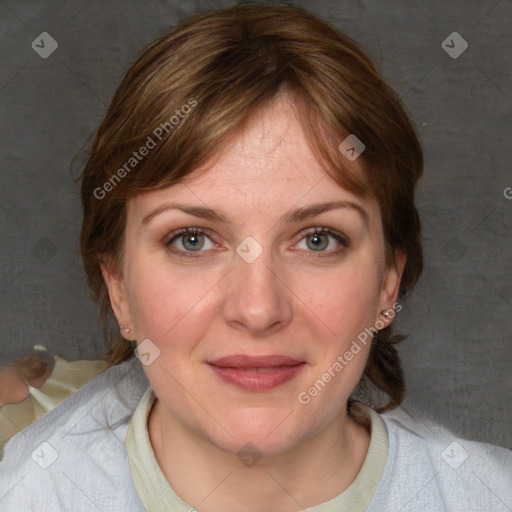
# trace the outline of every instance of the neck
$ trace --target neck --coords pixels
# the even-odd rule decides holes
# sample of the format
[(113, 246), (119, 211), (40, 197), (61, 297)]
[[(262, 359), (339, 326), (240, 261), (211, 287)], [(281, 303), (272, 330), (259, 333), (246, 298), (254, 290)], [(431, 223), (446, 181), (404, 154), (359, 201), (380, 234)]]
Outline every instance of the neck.
[(237, 457), (212, 444), (204, 437), (198, 436), (166, 412), (164, 406), (157, 400), (150, 413), (148, 425), (150, 439), (158, 462), (167, 480), (178, 495), (196, 509), (207, 512), (244, 510), (248, 512), (267, 510), (299, 511), (328, 501), (347, 489), (355, 479), (365, 459), (371, 436), (366, 426), (357, 422), (347, 414), (345, 408), (322, 430), (287, 452), (279, 455), (262, 457), (254, 466), (244, 466)]

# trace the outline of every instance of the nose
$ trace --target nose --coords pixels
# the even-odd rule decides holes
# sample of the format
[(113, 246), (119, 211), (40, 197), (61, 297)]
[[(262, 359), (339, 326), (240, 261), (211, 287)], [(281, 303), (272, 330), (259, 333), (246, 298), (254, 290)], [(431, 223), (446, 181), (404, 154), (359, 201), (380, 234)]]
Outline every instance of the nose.
[(235, 254), (233, 263), (234, 267), (227, 277), (226, 299), (224, 305), (224, 317), (226, 322), (236, 329), (247, 332), (254, 336), (265, 336), (283, 328), (291, 322), (293, 310), (291, 300), (293, 294), (287, 286), (283, 268), (274, 261), (271, 252), (264, 249), (262, 253), (253, 261), (249, 263), (239, 256)]

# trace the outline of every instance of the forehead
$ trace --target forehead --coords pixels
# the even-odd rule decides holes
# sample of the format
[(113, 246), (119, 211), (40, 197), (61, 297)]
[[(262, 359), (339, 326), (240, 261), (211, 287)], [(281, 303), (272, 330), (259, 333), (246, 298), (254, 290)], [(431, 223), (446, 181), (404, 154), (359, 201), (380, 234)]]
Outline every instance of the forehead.
[(233, 184), (263, 182), (295, 178), (299, 175), (308, 180), (324, 176), (325, 172), (315, 158), (307, 141), (294, 104), (285, 96), (279, 96), (270, 105), (253, 115), (246, 127), (229, 142), (214, 163), (203, 166), (196, 170), (184, 183), (200, 184), (206, 180), (211, 184), (217, 182)]
[(145, 214), (159, 203), (173, 199), (232, 212), (252, 211), (260, 216), (267, 212), (286, 210), (291, 207), (329, 201), (351, 201), (365, 207), (370, 213), (378, 207), (370, 198), (362, 199), (339, 185), (325, 170), (315, 156), (307, 139), (293, 103), (285, 97), (278, 97), (268, 106), (255, 114), (242, 132), (236, 135), (214, 160), (196, 169), (179, 184), (138, 195), (129, 202), (129, 212)]

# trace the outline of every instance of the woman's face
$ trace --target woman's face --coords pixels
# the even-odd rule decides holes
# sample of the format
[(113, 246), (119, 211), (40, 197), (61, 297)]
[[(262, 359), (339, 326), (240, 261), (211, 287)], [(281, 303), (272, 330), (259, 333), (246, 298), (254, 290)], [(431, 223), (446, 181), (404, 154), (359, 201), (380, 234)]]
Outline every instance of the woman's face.
[[(128, 202), (122, 277), (111, 276), (104, 270), (118, 323), (130, 327), (139, 343), (144, 341), (144, 369), (155, 392), (172, 421), (233, 454), (250, 441), (265, 454), (283, 453), (319, 432), (344, 411), (346, 401), (360, 379), (367, 359), (370, 344), (358, 341), (358, 336), (381, 320), (381, 310), (393, 308), (405, 259), (399, 255), (396, 266), (387, 269), (381, 217), (376, 202), (358, 197), (337, 185), (316, 162), (290, 104), (282, 98), (260, 115), (211, 168), (181, 184), (139, 195)], [(317, 383), (317, 392), (309, 391)]]

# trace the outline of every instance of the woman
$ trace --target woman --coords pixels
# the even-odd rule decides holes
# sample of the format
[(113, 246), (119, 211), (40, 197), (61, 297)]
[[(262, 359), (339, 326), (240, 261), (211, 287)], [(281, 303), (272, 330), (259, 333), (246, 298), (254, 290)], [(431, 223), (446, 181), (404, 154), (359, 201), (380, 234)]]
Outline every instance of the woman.
[[(93, 150), (82, 177), (83, 222), (81, 240), (86, 276), (108, 322), (112, 312), (120, 330), (109, 339), (112, 367), (7, 444), (0, 471), (3, 493), (0, 504), (10, 510), (38, 503), (44, 510), (137, 510), (264, 511), (500, 510), (512, 507), (510, 453), (504, 449), (453, 439), (449, 433), (431, 432), (395, 410), (404, 398), (405, 384), (390, 327), (404, 297), (411, 291), (422, 269), (420, 225), (413, 194), (422, 170), (422, 153), (410, 122), (394, 92), (384, 83), (369, 60), (350, 39), (315, 17), (297, 8), (252, 5), (227, 9), (192, 18), (152, 44), (126, 74), (96, 135)], [(353, 400), (355, 391), (373, 409)]]

